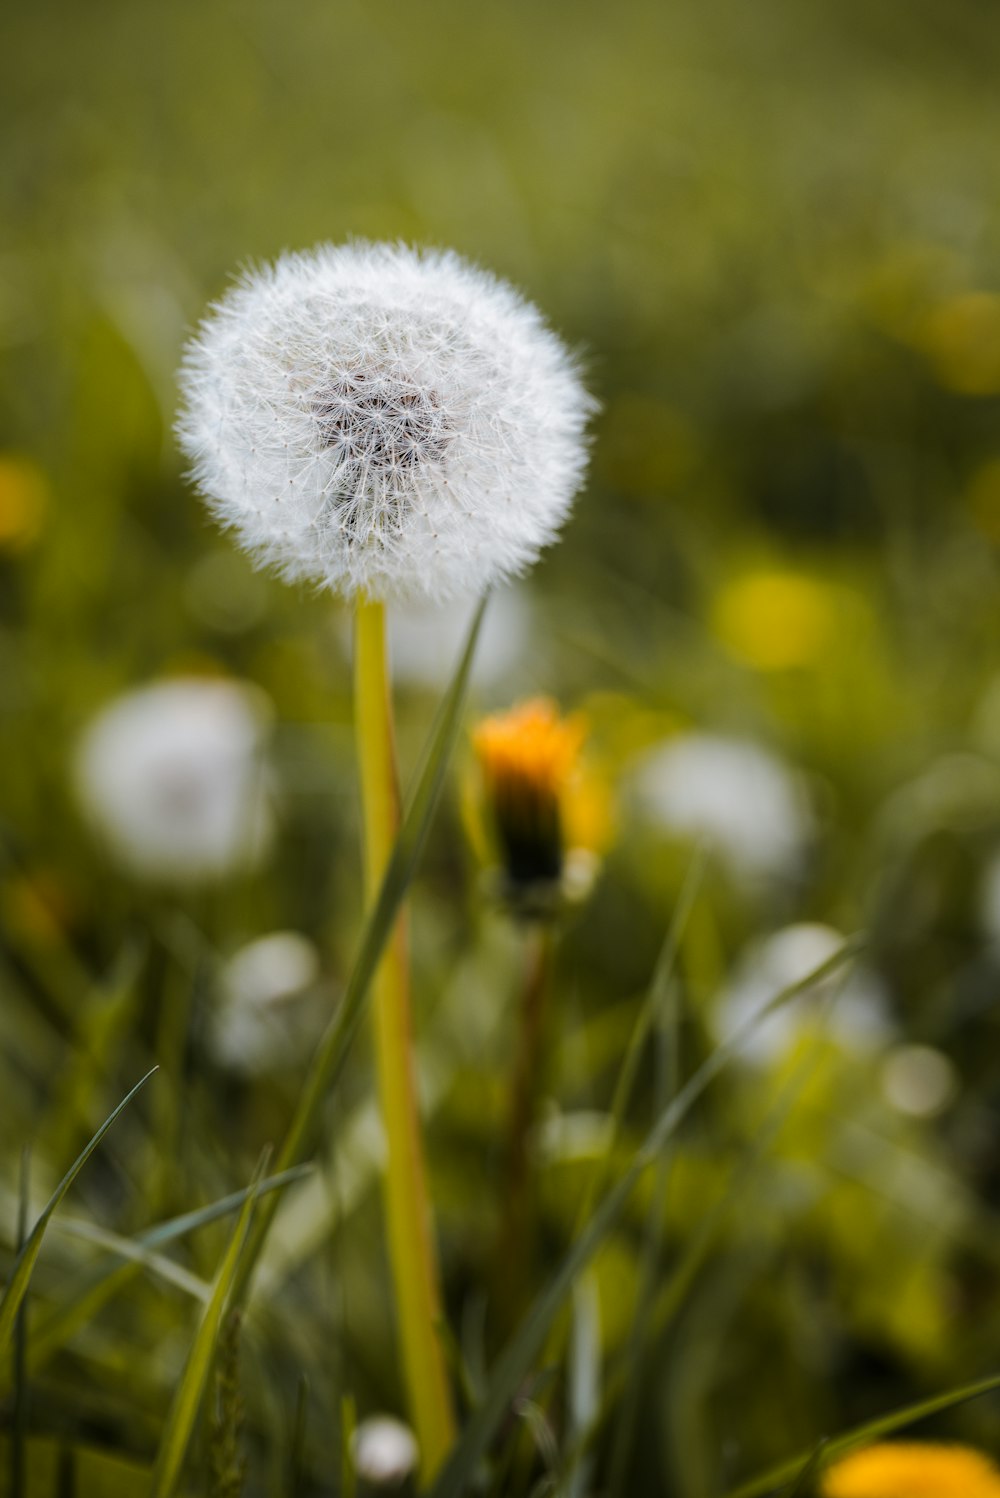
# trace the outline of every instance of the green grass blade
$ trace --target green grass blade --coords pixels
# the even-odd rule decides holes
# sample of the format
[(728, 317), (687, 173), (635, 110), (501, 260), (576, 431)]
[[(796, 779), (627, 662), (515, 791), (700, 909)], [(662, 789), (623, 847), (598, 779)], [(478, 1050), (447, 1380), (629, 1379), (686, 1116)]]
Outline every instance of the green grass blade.
[[(471, 664), (487, 600), (483, 599), (476, 611), (459, 665), (435, 718), (426, 753), (374, 907), (365, 924), (358, 955), (337, 1009), (321, 1040), (298, 1100), (296, 1111), (275, 1164), (282, 1171), (299, 1162), (308, 1144), (325, 1097), (339, 1076), (363, 1015), (370, 986), (395, 923), (424, 845), (443, 785), (445, 774), (458, 732)], [(277, 1208), (277, 1200), (272, 1198), (257, 1213), (247, 1250), (241, 1264), (237, 1293), (241, 1294), (248, 1285)]]
[(289, 1477), (288, 1498), (301, 1498), (306, 1490), (306, 1459), (305, 1452), (308, 1416), (309, 1385), (308, 1378), (304, 1373), (300, 1373), (297, 1382), (296, 1401), (292, 1424), (289, 1463)]
[(96, 1132), (57, 1186), (15, 1260), (12, 1275), (0, 1303), (0, 1353), (4, 1352), (10, 1342), (19, 1309), (26, 1294), (48, 1222), (85, 1164), (119, 1116), (155, 1072), (155, 1066), (133, 1087)]
[(617, 1078), (609, 1116), (610, 1120), (607, 1144), (593, 1171), (582, 1201), (575, 1232), (581, 1231), (589, 1217), (594, 1203), (606, 1183), (608, 1169), (632, 1094), (642, 1053), (655, 1018), (662, 1010), (673, 974), (679, 949), (707, 865), (707, 850), (701, 844), (695, 851), (686, 872), (669, 927), (656, 963), (651, 982), (630, 1035), (628, 1045)]
[[(26, 1482), (27, 1416), (26, 1360), (27, 1338), (26, 1305), (23, 1301), (16, 1315), (13, 1357), (13, 1375), (14, 1387), (10, 1445), (10, 1484), (11, 1498), (23, 1498)], [(17, 1251), (23, 1250), (28, 1233), (30, 1159), (28, 1148), (22, 1150), (19, 1189), (17, 1225)]]
[[(628, 1377), (615, 1429), (607, 1487), (611, 1498), (625, 1493), (627, 1471), (638, 1418), (649, 1321), (655, 1299), (673, 1152), (663, 1151), (657, 1163), (656, 1181), (647, 1215), (635, 1310), (627, 1344)], [(657, 1077), (656, 1110), (662, 1113), (676, 1094), (679, 1084), (679, 1047), (680, 1015), (679, 991), (676, 983), (666, 982), (663, 987), (662, 1009), (657, 1019)]]
[(165, 1256), (158, 1253), (134, 1238), (128, 1238), (83, 1219), (61, 1219), (56, 1225), (56, 1230), (103, 1248), (124, 1260), (146, 1269), (166, 1283), (203, 1303), (207, 1302), (211, 1288), (205, 1281)]
[(812, 1492), (815, 1481), (825, 1463), (827, 1442), (824, 1437), (817, 1445), (813, 1452), (806, 1462), (788, 1498), (806, 1498), (806, 1495)]
[[(53, 1312), (33, 1330), (28, 1360), (29, 1372), (35, 1372), (101, 1310), (117, 1294), (142, 1273), (146, 1263), (130, 1257), (129, 1262), (106, 1265), (85, 1276), (65, 1304)], [(254, 1187), (250, 1187), (228, 1195), (203, 1208), (192, 1210), (142, 1232), (130, 1240), (140, 1253), (151, 1252), (241, 1209)], [(308, 1176), (314, 1167), (306, 1164), (266, 1178), (257, 1189), (258, 1198), (279, 1190)]]
[(171, 1404), (152, 1473), (150, 1498), (171, 1498), (180, 1477), (212, 1366), (225, 1312), (232, 1298), (241, 1256), (245, 1251), (259, 1189), (260, 1170), (256, 1181), (252, 1184), (215, 1278), (210, 1298), (199, 1324), (182, 1378)]
[[(765, 1115), (751, 1143), (736, 1165), (724, 1191), (699, 1222), (689, 1245), (656, 1297), (648, 1316), (649, 1333), (655, 1338), (663, 1337), (684, 1304), (685, 1299), (723, 1223), (752, 1183), (765, 1157), (783, 1128), (813, 1069), (813, 1061), (807, 1058), (797, 1068)], [(622, 1357), (609, 1376), (600, 1408), (587, 1428), (577, 1432), (566, 1456), (566, 1470), (559, 1492), (570, 1492), (575, 1475), (600, 1432), (613, 1418), (618, 1400), (626, 1386), (631, 1366), (628, 1357)]]
[[(884, 1415), (828, 1441), (823, 1449), (823, 1462), (845, 1455), (852, 1450), (871, 1444), (904, 1428), (1000, 1389), (1000, 1374), (994, 1374)], [(731, 1490), (725, 1498), (766, 1498), (773, 1494), (785, 1493), (800, 1475), (806, 1455), (801, 1453), (795, 1457)]]
[(545, 1289), (540, 1293), (523, 1323), (497, 1361), (481, 1406), (475, 1411), (431, 1491), (434, 1498), (461, 1498), (468, 1488), (481, 1461), (508, 1412), (509, 1407), (580, 1271), (586, 1266), (618, 1220), (637, 1182), (710, 1084), (756, 1027), (774, 1012), (855, 957), (863, 944), (858, 937), (846, 940), (831, 957), (799, 981), (785, 988), (734, 1032), (729, 1040), (717, 1047), (664, 1109), (627, 1169), (604, 1198)]

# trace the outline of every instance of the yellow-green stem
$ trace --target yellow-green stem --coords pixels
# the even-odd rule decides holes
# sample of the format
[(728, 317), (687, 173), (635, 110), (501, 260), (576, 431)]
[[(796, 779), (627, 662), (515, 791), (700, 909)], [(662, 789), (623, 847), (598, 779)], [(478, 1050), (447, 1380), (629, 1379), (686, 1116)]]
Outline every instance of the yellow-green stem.
[[(372, 985), (376, 1060), (380, 1104), (387, 1145), (385, 1196), (389, 1249), (408, 1397), (420, 1448), (422, 1480), (426, 1483), (441, 1465), (454, 1437), (453, 1415), (440, 1332), (441, 1302), (413, 1071), (407, 932), (402, 915)], [(363, 600), (357, 606), (355, 625), (355, 721), (362, 801), (365, 895), (369, 905), (376, 899), (400, 824), (400, 804), (386, 654), (384, 606)]]

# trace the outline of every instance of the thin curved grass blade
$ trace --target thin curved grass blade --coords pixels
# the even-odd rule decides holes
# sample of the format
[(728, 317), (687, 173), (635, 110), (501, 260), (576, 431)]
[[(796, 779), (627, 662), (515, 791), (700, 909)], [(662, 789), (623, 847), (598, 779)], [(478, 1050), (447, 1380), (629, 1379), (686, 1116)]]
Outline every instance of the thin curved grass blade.
[[(628, 1466), (639, 1414), (643, 1370), (647, 1348), (646, 1336), (655, 1299), (662, 1251), (662, 1240), (668, 1200), (673, 1150), (665, 1150), (660, 1153), (656, 1169), (656, 1180), (647, 1214), (635, 1308), (626, 1346), (626, 1356), (629, 1370), (612, 1443), (607, 1490), (610, 1498), (616, 1498), (625, 1493)], [(662, 1008), (657, 1017), (657, 1061), (656, 1112), (662, 1112), (676, 1094), (679, 1083), (679, 1060), (680, 1006), (678, 984), (665, 981), (662, 986)]]
[(825, 1438), (819, 1442), (803, 1468), (788, 1498), (805, 1498), (812, 1490), (816, 1478), (825, 1464), (827, 1442)]
[(631, 1032), (625, 1054), (617, 1077), (609, 1115), (609, 1132), (605, 1150), (594, 1167), (577, 1217), (576, 1232), (582, 1231), (594, 1203), (606, 1183), (608, 1167), (632, 1096), (641, 1057), (656, 1017), (664, 1008), (672, 979), (681, 942), (705, 873), (708, 855), (704, 845), (698, 845), (689, 863), (665, 938), (657, 959), (650, 984)]
[(179, 1481), (205, 1389), (212, 1367), (225, 1313), (232, 1297), (241, 1257), (246, 1250), (252, 1217), (258, 1197), (262, 1168), (251, 1187), (213, 1283), (211, 1294), (199, 1324), (183, 1375), (171, 1404), (152, 1473), (150, 1498), (171, 1498)]
[[(966, 1384), (877, 1418), (828, 1441), (823, 1450), (824, 1462), (844, 1455), (853, 1450), (873, 1443), (932, 1416), (1000, 1390), (1000, 1372)], [(768, 1498), (772, 1495), (785, 1494), (800, 1475), (805, 1455), (801, 1453), (795, 1457), (731, 1490), (725, 1498)]]
[[(461, 1498), (473, 1480), (480, 1463), (507, 1414), (509, 1407), (576, 1279), (617, 1222), (638, 1181), (711, 1083), (758, 1025), (785, 1004), (829, 976), (858, 954), (863, 944), (857, 937), (846, 940), (831, 957), (802, 979), (786, 987), (734, 1032), (730, 1039), (716, 1048), (661, 1113), (628, 1167), (597, 1208), (589, 1223), (576, 1239), (558, 1270), (537, 1298), (521, 1326), (498, 1359), (481, 1406), (473, 1414), (431, 1492), (433, 1498)], [(798, 1475), (801, 1457), (791, 1476)]]
[[(52, 1312), (34, 1328), (28, 1355), (28, 1372), (34, 1373), (122, 1290), (142, 1273), (148, 1262), (143, 1256), (241, 1209), (254, 1187), (249, 1187), (230, 1194), (202, 1208), (189, 1211), (137, 1234), (130, 1242), (138, 1252), (126, 1262), (106, 1263), (83, 1277), (65, 1304)], [(312, 1174), (313, 1166), (305, 1164), (266, 1178), (257, 1189), (258, 1198), (283, 1189)], [(117, 1243), (114, 1247), (116, 1261), (123, 1251)], [(5, 1384), (0, 1375), (0, 1393)]]
[(109, 1116), (88, 1143), (59, 1183), (27, 1238), (16, 1259), (11, 1277), (0, 1303), (0, 1354), (5, 1350), (10, 1341), (21, 1304), (26, 1294), (48, 1222), (82, 1169), (119, 1116), (157, 1070), (154, 1066), (131, 1090)]
[(133, 1238), (128, 1238), (83, 1219), (62, 1219), (56, 1226), (55, 1230), (105, 1249), (122, 1259), (145, 1269), (161, 1280), (202, 1303), (207, 1302), (211, 1288), (204, 1280), (193, 1274), (181, 1265), (149, 1248)]
[[(10, 1444), (10, 1498), (24, 1498), (27, 1469), (27, 1389), (26, 1385), (27, 1305), (22, 1301), (15, 1320), (13, 1367), (13, 1380), (14, 1384)], [(27, 1145), (22, 1152), (19, 1186), (17, 1224), (17, 1250), (22, 1249), (28, 1234), (30, 1155)]]
[[(813, 1063), (809, 1059), (801, 1063), (764, 1117), (751, 1143), (739, 1160), (724, 1191), (699, 1222), (689, 1245), (657, 1295), (648, 1317), (649, 1332), (655, 1339), (664, 1335), (683, 1306), (685, 1299), (715, 1240), (723, 1222), (752, 1184), (762, 1162), (784, 1125), (812, 1070)], [(586, 1429), (577, 1432), (568, 1450), (564, 1475), (558, 1491), (560, 1495), (572, 1491), (575, 1475), (584, 1462), (600, 1431), (610, 1423), (628, 1378), (631, 1366), (624, 1356), (608, 1377), (600, 1408)]]
[[(308, 1143), (324, 1100), (340, 1074), (363, 1015), (371, 983), (393, 929), (428, 834), (458, 730), (474, 652), (488, 596), (481, 601), (472, 622), (459, 665), (438, 710), (420, 770), (375, 904), (365, 924), (358, 954), (339, 1005), (322, 1038), (299, 1097), (297, 1108), (275, 1164), (280, 1172), (298, 1163)], [(257, 1213), (247, 1250), (242, 1260), (237, 1294), (247, 1287), (277, 1209), (277, 1200), (272, 1198)]]

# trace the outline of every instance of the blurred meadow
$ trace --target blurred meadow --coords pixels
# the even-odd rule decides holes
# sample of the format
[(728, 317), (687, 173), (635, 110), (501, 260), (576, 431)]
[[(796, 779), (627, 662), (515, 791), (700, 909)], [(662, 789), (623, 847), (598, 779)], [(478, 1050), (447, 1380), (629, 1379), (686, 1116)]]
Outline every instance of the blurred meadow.
[[(27, 1194), (28, 1226), (100, 1123), (153, 1064), (161, 1066), (88, 1161), (50, 1222), (0, 1380), (0, 1489), (13, 1497), (141, 1495), (239, 1208), (153, 1242), (140, 1233), (244, 1190), (291, 1118), (311, 1051), (352, 970), (362, 917), (348, 608), (259, 574), (212, 524), (186, 479), (172, 432), (183, 340), (241, 265), (351, 235), (452, 247), (521, 287), (580, 354), (598, 401), (589, 480), (562, 538), (527, 579), (490, 600), (455, 753), (410, 899), (423, 1112), (456, 1384), (467, 1416), (527, 1302), (561, 1264), (594, 1203), (625, 1173), (667, 1095), (770, 998), (862, 932), (865, 947), (849, 968), (761, 1024), (688, 1113), (661, 1167), (645, 1173), (563, 1306), (469, 1492), (719, 1498), (843, 1430), (1000, 1371), (1000, 209), (996, 164), (1000, 14), (984, 0), (548, 3), (137, 5), (36, 0), (0, 18), (4, 155), (0, 217), (0, 1273), (10, 1278)], [(348, 1457), (353, 1424), (379, 1412), (406, 1418), (378, 1186), (382, 1152), (365, 1025), (325, 1108), (311, 1173), (285, 1186), (243, 1324), (227, 1318), (180, 1488), (193, 1495), (324, 1495), (372, 1488)], [(600, 871), (556, 941), (541, 1094), (531, 1140), (531, 1229), (504, 1268), (504, 1144), (531, 929), (499, 908), (487, 871), (471, 731), (479, 717), (541, 694), (586, 717)], [(269, 831), (235, 874), (196, 881), (137, 877), (95, 826), (78, 788), (80, 736), (119, 695), (176, 676), (251, 682), (264, 745)], [(392, 637), (403, 785), (412, 783), (472, 607), (400, 613)], [(1000, 1452), (1000, 1398), (987, 1395), (924, 1420), (918, 1433)], [(644, 1001), (670, 923), (678, 936), (666, 1039)], [(617, 1128), (611, 1120), (626, 1056), (636, 1065)]]

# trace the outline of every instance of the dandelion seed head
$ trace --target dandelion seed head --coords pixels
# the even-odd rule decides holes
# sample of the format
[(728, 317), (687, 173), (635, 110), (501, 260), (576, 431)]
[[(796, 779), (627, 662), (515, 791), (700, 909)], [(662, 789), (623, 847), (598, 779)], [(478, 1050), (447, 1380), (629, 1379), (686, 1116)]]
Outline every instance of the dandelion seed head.
[(378, 1487), (394, 1487), (400, 1485), (416, 1467), (419, 1455), (418, 1445), (413, 1431), (406, 1425), (391, 1416), (372, 1416), (360, 1422), (352, 1435), (350, 1451), (355, 1470), (366, 1482)]
[[(719, 997), (712, 1020), (719, 1043), (728, 1043), (741, 1036), (740, 1057), (748, 1065), (766, 1067), (781, 1059), (818, 1022), (827, 1036), (848, 1052), (860, 1057), (883, 1050), (892, 1032), (886, 994), (872, 971), (855, 964), (847, 974), (834, 974), (811, 985), (800, 997), (763, 1017), (770, 1002), (784, 989), (802, 982), (841, 948), (846, 937), (826, 924), (808, 922), (792, 924), (752, 942), (737, 962)], [(833, 999), (829, 1013), (823, 1006)]]
[(179, 678), (152, 684), (115, 699), (88, 725), (75, 751), (74, 774), (77, 793), (85, 815), (122, 865), (141, 878), (183, 883), (209, 881), (257, 864), (265, 854), (274, 830), (263, 744), (269, 714), (266, 697), (256, 689), (235, 681), (200, 678)]
[(260, 564), (341, 594), (442, 600), (473, 594), (524, 570), (557, 535), (583, 478), (586, 459), (585, 424), (593, 407), (571, 355), (534, 308), (508, 285), (450, 253), (358, 242), (282, 256), (275, 264), (250, 271), (212, 310), (188, 347), (181, 373), (183, 406), (177, 434), (211, 510)]
[(256, 1075), (304, 1061), (314, 1044), (318, 1018), (309, 1002), (320, 975), (319, 955), (313, 943), (296, 931), (275, 931), (252, 940), (232, 954), (219, 972), (217, 997), (207, 1025), (207, 1041), (217, 1063), (235, 1072)]
[(791, 768), (760, 745), (750, 741), (694, 732), (673, 737), (651, 751), (638, 769), (637, 786), (640, 803), (652, 822), (674, 837), (705, 839), (738, 878), (751, 882), (795, 877), (813, 831), (812, 813), (799, 780)]

